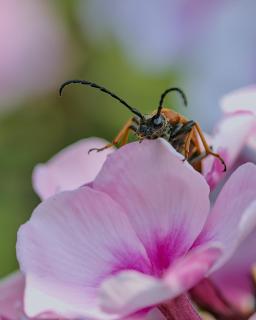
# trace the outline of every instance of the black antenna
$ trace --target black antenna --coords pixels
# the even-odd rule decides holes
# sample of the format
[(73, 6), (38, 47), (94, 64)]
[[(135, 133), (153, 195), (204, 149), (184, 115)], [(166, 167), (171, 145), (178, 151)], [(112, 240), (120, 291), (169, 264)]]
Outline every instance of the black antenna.
[(131, 112), (135, 114), (142, 119), (144, 119), (143, 115), (135, 108), (134, 108), (130, 106), (122, 99), (118, 97), (118, 96), (111, 92), (107, 89), (94, 83), (84, 80), (70, 80), (65, 82), (60, 86), (59, 93), (61, 97), (63, 90), (67, 85), (74, 84), (81, 84), (85, 85), (98, 89), (103, 92), (110, 95), (112, 97), (117, 100), (128, 108)]
[(159, 106), (157, 112), (156, 116), (159, 116), (161, 112), (162, 107), (164, 99), (168, 93), (173, 92), (171, 91), (175, 91), (179, 93), (183, 100), (185, 106), (187, 106), (187, 99), (185, 93), (180, 89), (176, 87), (171, 87), (173, 88), (169, 88), (163, 92), (160, 98)]

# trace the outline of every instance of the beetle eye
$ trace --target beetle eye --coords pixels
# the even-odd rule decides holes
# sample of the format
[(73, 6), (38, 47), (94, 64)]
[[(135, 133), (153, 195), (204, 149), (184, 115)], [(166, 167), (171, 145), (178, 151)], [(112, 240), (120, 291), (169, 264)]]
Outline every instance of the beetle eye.
[(153, 119), (153, 124), (157, 126), (161, 125), (163, 122), (163, 120), (161, 116), (157, 117)]

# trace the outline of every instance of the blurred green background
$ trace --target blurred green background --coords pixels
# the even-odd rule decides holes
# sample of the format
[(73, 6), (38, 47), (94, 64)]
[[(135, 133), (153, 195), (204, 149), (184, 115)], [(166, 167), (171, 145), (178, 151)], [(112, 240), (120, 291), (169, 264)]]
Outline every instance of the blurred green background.
[[(231, 6), (228, 1), (218, 2), (213, 6), (205, 6), (206, 1), (192, 0), (129, 1), (105, 0), (55, 0), (51, 1), (41, 0), (2, 0), (0, 4), (0, 201), (0, 277), (17, 268), (15, 253), (16, 234), (19, 226), (29, 218), (34, 208), (40, 201), (32, 189), (31, 178), (32, 171), (35, 165), (46, 161), (64, 147), (84, 137), (96, 136), (111, 140), (130, 115), (127, 109), (114, 100), (98, 91), (84, 86), (75, 85), (67, 88), (62, 97), (58, 97), (58, 89), (61, 83), (69, 79), (79, 78), (89, 80), (102, 85), (111, 90), (144, 113), (150, 113), (157, 105), (160, 95), (167, 87), (180, 85), (188, 94), (190, 105), (189, 110), (184, 110), (179, 100), (172, 96), (167, 104), (201, 122), (204, 129), (209, 128), (218, 117), (218, 99), (229, 90), (255, 81), (256, 74), (252, 69), (256, 33), (250, 18), (255, 9), (255, 1), (238, 1)], [(236, 39), (246, 31), (248, 42), (241, 36), (242, 44)], [(236, 38), (230, 37), (234, 30)], [(231, 12), (235, 18), (230, 18)]]

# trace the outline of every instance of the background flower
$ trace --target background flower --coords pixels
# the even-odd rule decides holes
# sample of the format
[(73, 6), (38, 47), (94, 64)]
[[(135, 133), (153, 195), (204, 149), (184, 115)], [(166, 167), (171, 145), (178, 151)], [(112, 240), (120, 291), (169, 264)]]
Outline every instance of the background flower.
[[(256, 156), (255, 150), (256, 124), (255, 109), (256, 111), (256, 90), (255, 86), (250, 86), (248, 87), (242, 88), (225, 95), (220, 101), (221, 109), (223, 113), (221, 121), (215, 126), (213, 133), (209, 138), (212, 148), (224, 158), (228, 169), (228, 175), (238, 166), (249, 161), (255, 162)], [(225, 175), (219, 161), (210, 156), (204, 160), (203, 172), (212, 189), (214, 189)]]
[[(223, 117), (220, 123), (216, 127), (214, 134), (210, 139), (214, 150), (221, 153), (226, 161), (228, 170), (226, 175), (222, 171), (222, 169), (216, 161), (210, 157), (205, 160), (205, 164), (206, 176), (213, 190), (212, 198), (216, 197), (223, 183), (227, 178), (236, 168), (249, 161), (255, 162), (255, 146), (254, 142), (255, 138), (256, 120), (255, 116), (256, 98), (256, 93), (255, 86), (250, 86), (232, 92), (224, 96), (221, 101), (221, 106), (223, 113)], [(221, 295), (234, 309), (238, 309), (241, 313), (249, 314), (255, 310), (255, 293), (253, 281), (252, 270), (256, 260), (255, 244), (256, 230), (254, 227), (235, 252), (229, 261), (211, 277), (214, 286), (217, 286), (217, 290)], [(202, 288), (203, 295), (199, 292), (200, 297), (204, 297), (205, 303), (209, 302), (214, 303), (210, 293), (207, 301), (206, 288), (203, 283)], [(243, 193), (244, 187), (240, 186)]]
[(15, 0), (8, 1), (0, 0), (0, 37), (1, 41), (0, 62), (0, 109), (11, 106), (17, 106), (17, 101), (21, 100), (25, 100), (26, 97), (36, 95), (55, 90), (56, 85), (67, 73), (67, 68), (70, 63), (70, 58), (68, 44), (68, 36), (66, 28), (55, 12), (50, 2), (25, 0), (22, 2)]

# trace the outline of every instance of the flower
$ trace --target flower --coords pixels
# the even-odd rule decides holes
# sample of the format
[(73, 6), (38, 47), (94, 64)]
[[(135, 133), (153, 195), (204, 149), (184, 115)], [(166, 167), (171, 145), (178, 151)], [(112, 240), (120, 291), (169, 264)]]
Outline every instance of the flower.
[[(236, 167), (248, 161), (248, 155), (244, 154), (244, 150), (246, 146), (252, 150), (256, 148), (255, 142), (256, 132), (256, 86), (250, 86), (235, 91), (228, 94), (221, 99), (221, 108), (223, 112), (223, 117), (215, 129), (213, 134), (209, 139), (212, 146), (215, 151), (222, 155), (225, 160), (229, 173)], [(212, 189), (215, 188), (224, 176), (223, 169), (219, 162), (211, 156), (205, 159), (203, 173), (206, 177), (208, 182)], [(256, 160), (255, 153), (254, 155), (253, 161)]]
[[(218, 162), (211, 157), (207, 157), (204, 162), (204, 173), (212, 189), (216, 194), (215, 188), (218, 191), (223, 183), (232, 172), (238, 167), (249, 160), (256, 162), (255, 145), (256, 121), (255, 113), (256, 107), (256, 90), (255, 86), (250, 86), (230, 93), (223, 97), (221, 101), (221, 106), (224, 116), (210, 140), (214, 150), (222, 155), (225, 159), (228, 169), (227, 176), (225, 176)], [(210, 276), (211, 284), (204, 281), (193, 292), (193, 296), (197, 299), (204, 300), (203, 303), (214, 310), (223, 313), (232, 312), (232, 309), (243, 314), (250, 314), (255, 308), (255, 291), (253, 287), (252, 271), (252, 267), (256, 261), (255, 243), (256, 239), (256, 228), (254, 228), (242, 242), (238, 247), (231, 258), (219, 269)], [(243, 193), (243, 188), (241, 185), (241, 190)]]
[(16, 0), (12, 0), (8, 1), (2, 0), (0, 14), (0, 37), (1, 41), (0, 60), (0, 102), (1, 108), (11, 106), (18, 103), (22, 100), (29, 96), (36, 95), (55, 89), (58, 83), (66, 73), (70, 65), (70, 51), (67, 47), (68, 39), (67, 31), (60, 18), (49, 2), (41, 1), (25, 0), (21, 2)]
[[(94, 181), (75, 190), (62, 192), (41, 203), (35, 210), (30, 220), (19, 229), (17, 245), (17, 254), (21, 269), (26, 277), (25, 310), (31, 317), (46, 311), (50, 311), (64, 317), (90, 317), (100, 319), (110, 319), (119, 318), (160, 304), (161, 308), (166, 307), (165, 302), (169, 300), (172, 307), (177, 303), (176, 310), (184, 311), (184, 300), (189, 305), (184, 294), (212, 270), (225, 262), (236, 249), (242, 239), (255, 226), (255, 207), (256, 167), (251, 164), (244, 165), (237, 170), (225, 185), (212, 210), (209, 215), (209, 188), (203, 177), (186, 163), (182, 159), (165, 140), (160, 139), (155, 141), (145, 141), (141, 144), (131, 143), (112, 153), (108, 158)], [(198, 318), (191, 307), (186, 309), (191, 311), (190, 320)], [(240, 193), (241, 184), (244, 192)]]

